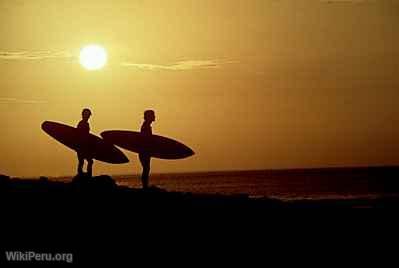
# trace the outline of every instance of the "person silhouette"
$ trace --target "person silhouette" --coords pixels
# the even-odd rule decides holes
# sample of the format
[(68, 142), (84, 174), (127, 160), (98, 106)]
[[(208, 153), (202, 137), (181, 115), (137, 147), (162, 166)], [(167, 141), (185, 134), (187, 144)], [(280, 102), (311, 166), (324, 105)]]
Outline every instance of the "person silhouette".
[[(139, 159), (142, 166), (142, 174), (141, 178), (143, 190), (148, 188), (149, 178), (150, 168), (150, 164), (151, 156), (146, 153), (139, 153)], [(144, 121), (141, 127), (141, 134), (145, 136), (151, 136), (152, 132), (151, 123), (155, 121), (155, 112), (152, 110), (146, 110), (144, 113)]]
[(92, 177), (92, 171), (93, 159), (88, 152), (89, 148), (88, 142), (87, 138), (89, 137), (88, 135), (90, 132), (90, 126), (88, 122), (89, 119), (92, 113), (91, 113), (90, 109), (86, 108), (82, 110), (82, 120), (78, 123), (77, 128), (78, 130), (81, 134), (82, 139), (80, 148), (77, 150), (78, 162), (78, 176), (84, 175), (83, 168), (85, 158), (87, 161), (87, 173), (88, 177)]

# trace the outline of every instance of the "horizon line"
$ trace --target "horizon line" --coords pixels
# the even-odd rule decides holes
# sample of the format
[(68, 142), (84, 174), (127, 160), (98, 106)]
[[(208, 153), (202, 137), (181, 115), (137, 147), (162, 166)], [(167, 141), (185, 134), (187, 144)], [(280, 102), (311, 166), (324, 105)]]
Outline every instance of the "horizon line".
[[(206, 170), (188, 171), (164, 172), (154, 172), (150, 174), (154, 175), (175, 174), (183, 174), (206, 173), (240, 172), (275, 171), (273, 172), (283, 171), (295, 171), (318, 170), (327, 170), (350, 169), (355, 169), (394, 168), (399, 168), (399, 164), (395, 165), (374, 165), (340, 166), (325, 166), (313, 167), (309, 167), (283, 168), (274, 168), (252, 169), (228, 169), (212, 170), (204, 171)], [(72, 178), (76, 176), (76, 175), (70, 175), (48, 176), (43, 175), (31, 176), (9, 176), (12, 179), (31, 179), (45, 177), (50, 179), (53, 178)], [(92, 177), (103, 176), (103, 175), (112, 177), (129, 176), (140, 176), (141, 173), (121, 174), (99, 174)], [(0, 174), (0, 176), (8, 176), (4, 174)]]

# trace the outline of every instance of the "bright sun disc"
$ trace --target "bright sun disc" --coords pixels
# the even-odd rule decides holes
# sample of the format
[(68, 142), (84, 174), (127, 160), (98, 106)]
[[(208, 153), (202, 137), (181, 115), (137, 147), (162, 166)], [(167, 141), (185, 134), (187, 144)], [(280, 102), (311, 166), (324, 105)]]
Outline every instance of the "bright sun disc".
[(80, 64), (85, 68), (89, 70), (97, 70), (102, 68), (105, 64), (107, 60), (107, 55), (106, 51), (103, 47), (96, 45), (88, 45), (81, 49), (80, 54)]

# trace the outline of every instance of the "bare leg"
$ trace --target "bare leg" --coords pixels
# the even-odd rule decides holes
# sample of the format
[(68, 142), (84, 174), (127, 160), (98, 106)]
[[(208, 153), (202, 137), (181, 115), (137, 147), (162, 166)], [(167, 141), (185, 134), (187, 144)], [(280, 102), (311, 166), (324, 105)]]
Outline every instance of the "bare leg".
[(148, 188), (149, 175), (150, 169), (149, 167), (143, 167), (142, 177), (141, 177), (143, 189)]
[(143, 189), (149, 188), (148, 187), (149, 180), (150, 166), (150, 157), (146, 155), (140, 154), (139, 153), (139, 158), (142, 165), (142, 177), (141, 175), (142, 185)]
[(77, 172), (79, 176), (82, 175), (83, 175), (83, 170), (84, 160), (83, 156), (78, 153), (78, 168)]
[(92, 173), (93, 159), (87, 159), (88, 164), (87, 165), (87, 173), (89, 178), (93, 177), (92, 176)]

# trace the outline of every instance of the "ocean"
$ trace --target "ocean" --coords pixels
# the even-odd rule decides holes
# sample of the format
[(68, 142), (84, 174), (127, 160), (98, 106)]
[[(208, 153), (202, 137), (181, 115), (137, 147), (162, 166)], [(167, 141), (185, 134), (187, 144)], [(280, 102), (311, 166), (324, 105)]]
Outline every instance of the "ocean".
[[(365, 168), (333, 168), (311, 169), (271, 170), (229, 171), (185, 173), (155, 174), (150, 175), (150, 184), (171, 191), (199, 193), (212, 193), (231, 195), (247, 195), (253, 198), (267, 197), (285, 200), (310, 199), (366, 199), (399, 196), (399, 167), (369, 167)], [(113, 177), (119, 185), (140, 188), (141, 184), (139, 175), (118, 175)]]

